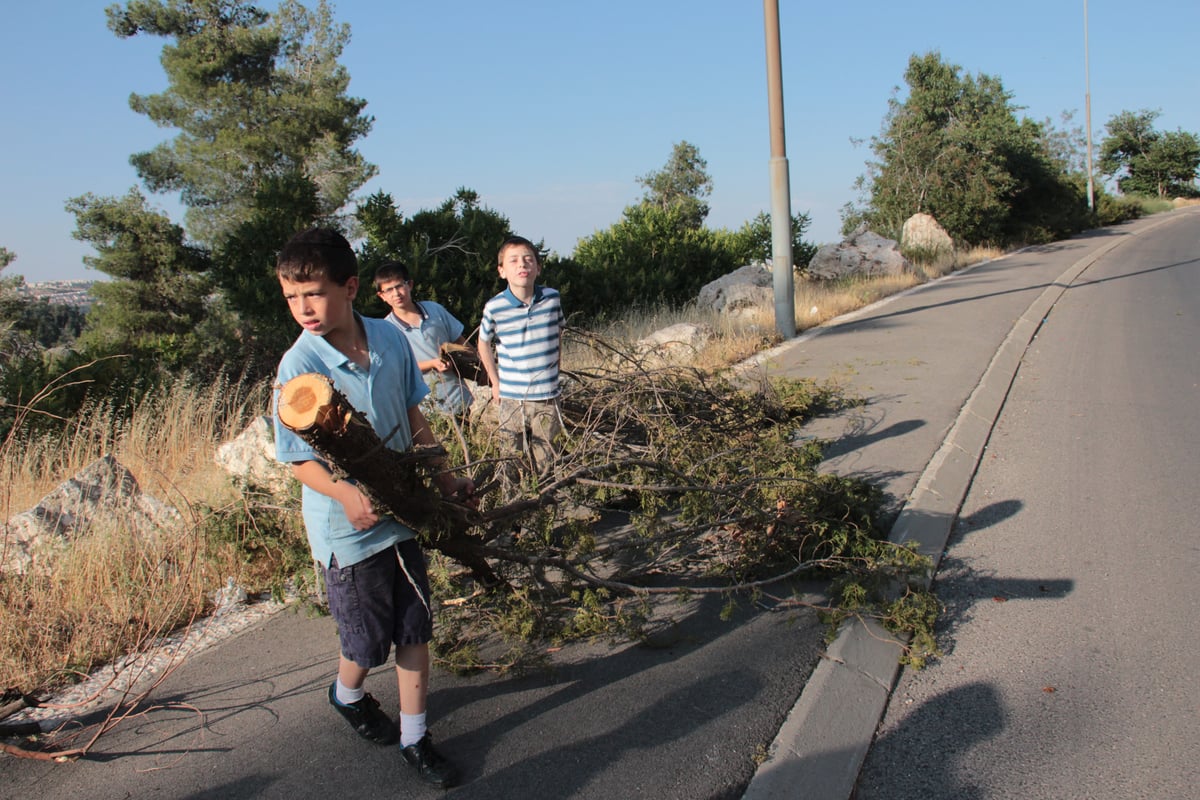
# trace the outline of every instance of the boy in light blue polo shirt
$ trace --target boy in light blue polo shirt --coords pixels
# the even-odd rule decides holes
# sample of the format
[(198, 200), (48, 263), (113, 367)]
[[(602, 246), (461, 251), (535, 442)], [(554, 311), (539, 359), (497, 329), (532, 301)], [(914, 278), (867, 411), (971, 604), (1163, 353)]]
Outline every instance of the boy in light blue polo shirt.
[(469, 414), (473, 396), (462, 379), (442, 356), (440, 346), (445, 343), (466, 344), (463, 324), (442, 305), (432, 301), (416, 301), (413, 294), (413, 281), (406, 265), (398, 261), (387, 261), (375, 271), (374, 282), (378, 296), (392, 309), (384, 319), (399, 328), (408, 340), (424, 379), (431, 390), (431, 397), (426, 401), (435, 410), (465, 419)]
[[(425, 718), (430, 662), (428, 644), (432, 636), (432, 611), (424, 557), (413, 531), (389, 516), (381, 516), (352, 480), (335, 480), (328, 467), (305, 441), (282, 425), (275, 414), (276, 453), (303, 485), (302, 512), (313, 558), (324, 566), (330, 610), (338, 626), (341, 651), (336, 679), (329, 689), (329, 702), (361, 736), (380, 745), (394, 743), (397, 737), (395, 724), (363, 686), (370, 669), (385, 664), (394, 644), (400, 704), (400, 753), (423, 780), (445, 788), (457, 779), (453, 766), (433, 748)], [(360, 317), (352, 307), (358, 289), (357, 260), (347, 240), (334, 230), (315, 228), (297, 234), (280, 250), (276, 271), (292, 316), (304, 331), (280, 360), (277, 387), (304, 373), (328, 375), (337, 390), (364, 416), (389, 448), (404, 451), (414, 444), (431, 447), (437, 443), (418, 405), (428, 392), (403, 335), (387, 321)], [(470, 481), (443, 472), (435, 479), (443, 494), (470, 496), (474, 488)]]

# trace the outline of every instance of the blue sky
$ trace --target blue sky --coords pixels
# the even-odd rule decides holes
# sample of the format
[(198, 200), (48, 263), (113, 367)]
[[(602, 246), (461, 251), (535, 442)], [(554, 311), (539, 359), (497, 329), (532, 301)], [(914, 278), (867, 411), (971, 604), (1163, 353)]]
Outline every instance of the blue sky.
[[(484, 204), (509, 218), (515, 231), (568, 256), (579, 239), (612, 225), (643, 192), (635, 178), (664, 166), (676, 141), (697, 145), (714, 183), (709, 226), (735, 228), (771, 205), (763, 5), (753, 0), (606, 0), (602, 3), (393, 0), (341, 0), (334, 3), (336, 19), (351, 24), (353, 38), (342, 59), (352, 77), (350, 94), (366, 99), (375, 127), (359, 148), (380, 173), (363, 191), (387, 190), (405, 215), (438, 205), (462, 185), (478, 191)], [(853, 184), (870, 154), (864, 142), (879, 132), (889, 98), (912, 54), (936, 50), (968, 73), (998, 76), (1026, 115), (1038, 121), (1075, 110), (1075, 125), (1085, 123), (1084, 2), (1051, 0), (802, 3), (780, 0), (783, 77), (792, 211), (811, 214), (810, 241), (837, 240), (840, 208), (855, 197)], [(6, 273), (39, 280), (104, 277), (81, 263), (91, 249), (73, 239), (74, 219), (63, 209), (67, 199), (84, 194), (121, 195), (138, 182), (127, 158), (173, 136), (128, 109), (128, 96), (166, 88), (158, 58), (165, 40), (143, 37), (121, 41), (105, 28), (105, 0), (43, 0), (7, 8), (5, 46), (0, 49), (0, 95), (5, 113), (0, 129), (0, 244), (19, 256)], [(1109, 0), (1091, 0), (1088, 7), (1092, 125), (1097, 144), (1105, 122), (1120, 110), (1159, 109), (1158, 129), (1200, 132), (1200, 82), (1193, 64), (1200, 14), (1198, 0), (1163, 0), (1140, 7)], [(153, 196), (152, 202), (181, 220), (174, 198)]]

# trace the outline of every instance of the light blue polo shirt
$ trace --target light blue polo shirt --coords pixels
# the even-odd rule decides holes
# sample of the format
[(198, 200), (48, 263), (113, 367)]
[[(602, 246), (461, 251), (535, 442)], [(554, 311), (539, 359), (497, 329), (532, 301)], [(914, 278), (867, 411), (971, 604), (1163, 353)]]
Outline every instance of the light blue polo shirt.
[[(408, 419), (408, 409), (418, 405), (428, 392), (408, 343), (398, 329), (383, 320), (359, 317), (366, 333), (370, 361), (368, 370), (364, 370), (331, 345), (321, 336), (304, 331), (280, 360), (274, 404), (277, 410), (280, 387), (290, 379), (305, 373), (317, 373), (328, 376), (355, 409), (362, 413), (388, 447), (400, 451), (408, 449), (413, 441)], [(313, 558), (328, 567), (331, 555), (336, 556), (339, 567), (351, 566), (398, 542), (414, 538), (414, 531), (390, 517), (385, 517), (370, 529), (361, 531), (354, 528), (338, 501), (304, 486), (302, 490), (302, 513)], [(280, 462), (291, 463), (321, 459), (303, 439), (283, 426), (275, 412), (274, 417), (276, 456)]]
[[(440, 344), (456, 341), (463, 335), (464, 325), (443, 306), (433, 301), (420, 301), (415, 303), (423, 316), (421, 322), (414, 326), (398, 318), (393, 311), (384, 318), (404, 333), (418, 362), (440, 358)], [(474, 397), (454, 371), (442, 372), (432, 370), (422, 375), (432, 392), (435, 407), (446, 413), (457, 414), (466, 413)]]

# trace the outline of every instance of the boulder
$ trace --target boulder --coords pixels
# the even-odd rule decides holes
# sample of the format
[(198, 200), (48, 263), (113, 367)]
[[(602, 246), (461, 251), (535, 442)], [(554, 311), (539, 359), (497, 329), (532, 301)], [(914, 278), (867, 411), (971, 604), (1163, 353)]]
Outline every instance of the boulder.
[(769, 267), (763, 263), (757, 262), (742, 267), (711, 282), (702, 287), (699, 293), (697, 303), (699, 308), (710, 308), (719, 313), (734, 314), (773, 305), (773, 275)]
[(906, 248), (914, 248), (932, 253), (943, 252), (950, 252), (954, 250), (954, 241), (933, 216), (923, 213), (917, 213), (906, 220), (902, 228), (901, 239), (901, 247)]
[(837, 244), (825, 245), (819, 249), (807, 268), (808, 275), (813, 279), (832, 280), (850, 277), (870, 277), (905, 274), (914, 271), (911, 263), (901, 254), (899, 244), (894, 240), (888, 239), (870, 231), (864, 225), (855, 230), (847, 240)]
[(247, 605), (249, 598), (248, 594), (244, 587), (237, 583), (234, 577), (230, 576), (223, 587), (210, 594), (210, 600), (213, 606), (212, 617), (220, 617), (224, 615), (237, 613)]
[(65, 481), (44, 497), (33, 508), (8, 519), (4, 531), (4, 560), (0, 567), (3, 573), (23, 573), (35, 567), (49, 551), (63, 546), (98, 523), (118, 524), (139, 534), (148, 536), (166, 527), (177, 525), (181, 518), (177, 510), (142, 492), (132, 473), (109, 454), (91, 464), (75, 476)]
[(274, 431), (270, 418), (261, 416), (254, 419), (234, 440), (224, 443), (217, 448), (214, 460), (241, 485), (261, 488), (273, 493), (283, 493), (287, 491), (293, 478), (289, 467), (275, 459)]
[(698, 352), (704, 348), (716, 335), (715, 330), (709, 325), (701, 323), (677, 323), (655, 332), (637, 342), (638, 353), (651, 365), (658, 364), (687, 364), (694, 360)]

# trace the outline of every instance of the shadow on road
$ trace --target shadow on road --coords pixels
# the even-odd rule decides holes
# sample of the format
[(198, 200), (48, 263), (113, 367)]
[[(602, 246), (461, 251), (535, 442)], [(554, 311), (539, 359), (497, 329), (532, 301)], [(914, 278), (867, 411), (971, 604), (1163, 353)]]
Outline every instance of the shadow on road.
[(973, 608), (982, 602), (999, 603), (1015, 600), (1047, 600), (1062, 599), (1075, 590), (1075, 580), (1068, 578), (1019, 578), (1000, 576), (988, 571), (976, 569), (969, 560), (953, 555), (953, 546), (967, 536), (982, 535), (990, 527), (1005, 519), (1016, 516), (1025, 505), (1019, 500), (1006, 500), (993, 503), (957, 520), (936, 577), (934, 589), (943, 603), (943, 611), (937, 626), (937, 637), (940, 649), (946, 654), (953, 653), (956, 631), (971, 621)]
[[(970, 774), (962, 774), (957, 765), (960, 757), (979, 744), (1001, 733), (1005, 725), (1005, 713), (998, 691), (988, 684), (977, 682), (953, 689), (936, 696), (910, 712), (895, 728), (882, 732), (873, 744), (868, 762), (850, 799), (860, 800), (920, 798), (924, 800), (979, 800), (984, 797), (981, 788), (972, 782)], [(955, 725), (946, 725), (946, 719), (956, 720)]]
[(837, 458), (859, 450), (875, 442), (902, 436), (925, 426), (925, 420), (906, 420), (875, 429), (881, 420), (871, 420), (866, 414), (856, 416), (852, 419), (845, 435), (826, 444), (821, 450), (826, 460)]

